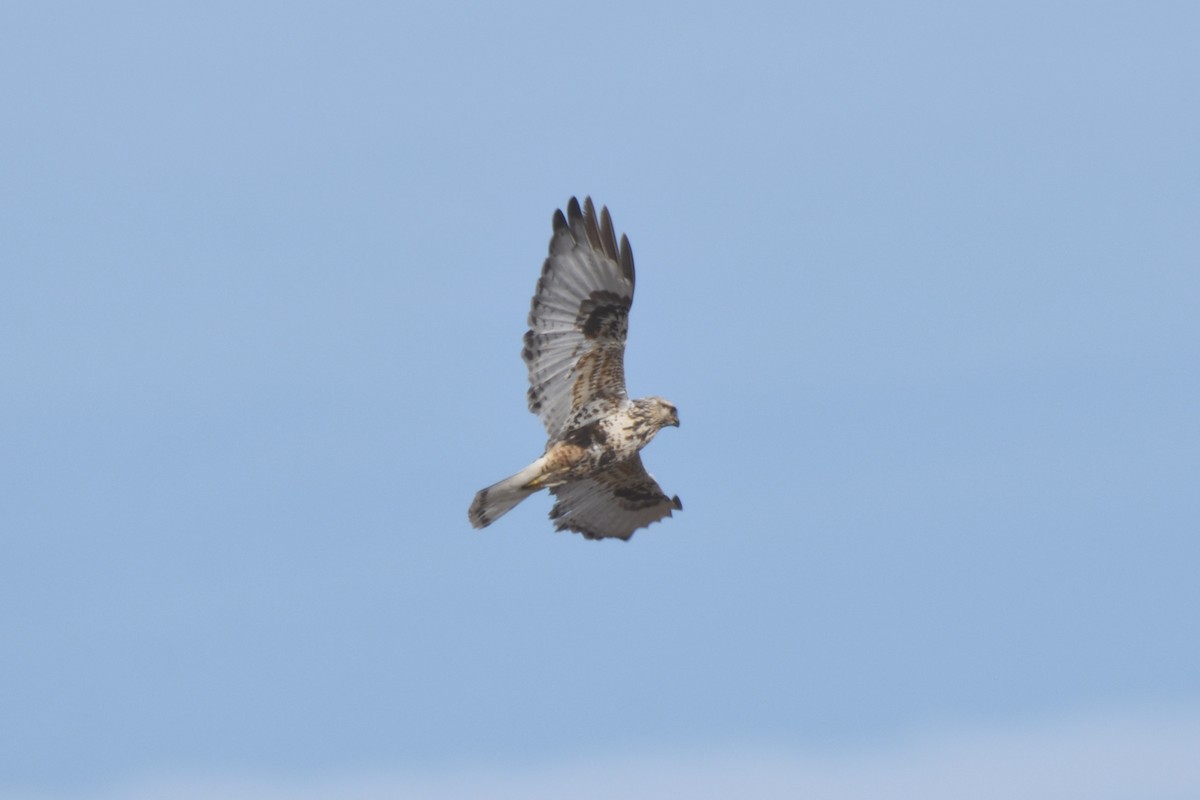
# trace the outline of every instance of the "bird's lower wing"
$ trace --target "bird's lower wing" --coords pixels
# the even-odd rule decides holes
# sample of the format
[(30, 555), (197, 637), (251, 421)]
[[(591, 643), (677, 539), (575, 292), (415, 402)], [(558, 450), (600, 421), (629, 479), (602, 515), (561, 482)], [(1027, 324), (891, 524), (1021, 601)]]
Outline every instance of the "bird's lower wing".
[(580, 533), (587, 539), (617, 538), (627, 540), (639, 529), (671, 515), (672, 511), (683, 509), (678, 497), (667, 497), (652, 476), (647, 473), (639, 456), (629, 459), (588, 478), (575, 481), (551, 489), (557, 500), (550, 514), (558, 530), (568, 530)]

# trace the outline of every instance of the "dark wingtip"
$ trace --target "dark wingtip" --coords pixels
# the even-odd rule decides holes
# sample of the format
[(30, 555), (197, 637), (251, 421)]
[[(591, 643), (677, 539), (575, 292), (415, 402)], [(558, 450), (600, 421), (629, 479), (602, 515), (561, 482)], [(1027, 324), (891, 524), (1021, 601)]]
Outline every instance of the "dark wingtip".
[(635, 285), (635, 271), (633, 253), (627, 236), (622, 234), (619, 253), (619, 262), (623, 272), (631, 286)]
[(635, 271), (633, 254), (627, 235), (622, 234), (618, 245), (610, 212), (605, 205), (597, 215), (592, 197), (585, 196), (582, 206), (576, 196), (572, 196), (567, 205), (565, 219), (560, 211), (555, 211), (554, 226), (556, 231), (562, 228), (570, 228), (578, 241), (581, 239), (580, 230), (586, 235), (591, 244), (618, 263), (626, 280), (633, 286), (635, 282)]
[(592, 199), (588, 195), (583, 202), (583, 232), (586, 236), (589, 244), (593, 249), (603, 253), (605, 248), (600, 225)]
[(604, 251), (607, 256), (615, 261), (620, 262), (621, 256), (615, 235), (615, 231), (610, 214), (606, 206), (601, 208), (599, 223), (599, 232), (602, 245)]

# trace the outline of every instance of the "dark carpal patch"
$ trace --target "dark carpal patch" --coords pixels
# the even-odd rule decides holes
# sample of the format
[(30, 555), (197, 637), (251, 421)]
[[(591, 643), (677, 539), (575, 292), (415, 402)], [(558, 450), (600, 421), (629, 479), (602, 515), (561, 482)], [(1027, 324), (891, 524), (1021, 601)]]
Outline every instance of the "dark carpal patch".
[(623, 341), (626, 335), (628, 315), (631, 305), (631, 298), (621, 296), (613, 292), (602, 290), (595, 290), (581, 304), (576, 324), (587, 339), (603, 338), (612, 340)]

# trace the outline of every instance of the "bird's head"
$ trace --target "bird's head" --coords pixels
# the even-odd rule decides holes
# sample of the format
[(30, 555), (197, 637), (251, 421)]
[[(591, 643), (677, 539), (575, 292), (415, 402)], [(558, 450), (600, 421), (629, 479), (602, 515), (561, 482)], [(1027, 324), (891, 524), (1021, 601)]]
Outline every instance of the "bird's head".
[(680, 423), (677, 408), (668, 401), (660, 397), (653, 397), (649, 399), (653, 406), (655, 417), (661, 427), (672, 426), (679, 427)]

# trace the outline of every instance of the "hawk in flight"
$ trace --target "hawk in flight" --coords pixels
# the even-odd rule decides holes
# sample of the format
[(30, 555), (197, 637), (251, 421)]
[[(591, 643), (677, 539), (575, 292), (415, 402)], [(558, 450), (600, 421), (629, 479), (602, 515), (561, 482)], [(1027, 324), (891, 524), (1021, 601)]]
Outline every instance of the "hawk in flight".
[(528, 407), (542, 420), (549, 438), (543, 455), (518, 473), (476, 493), (468, 517), (475, 528), (485, 528), (530, 495), (546, 487), (557, 499), (549, 515), (558, 530), (574, 530), (589, 539), (616, 538), (628, 540), (634, 532), (683, 508), (678, 497), (668, 497), (644, 467), (639, 452), (662, 427), (680, 425), (676, 407), (659, 396), (630, 400), (625, 387), (623, 356), (635, 280), (633, 256), (627, 237), (623, 236), (618, 247), (609, 211), (603, 207), (598, 217), (590, 197), (582, 205), (572, 197), (565, 212), (555, 211), (548, 255), (534, 293), (522, 355), (529, 374)]

